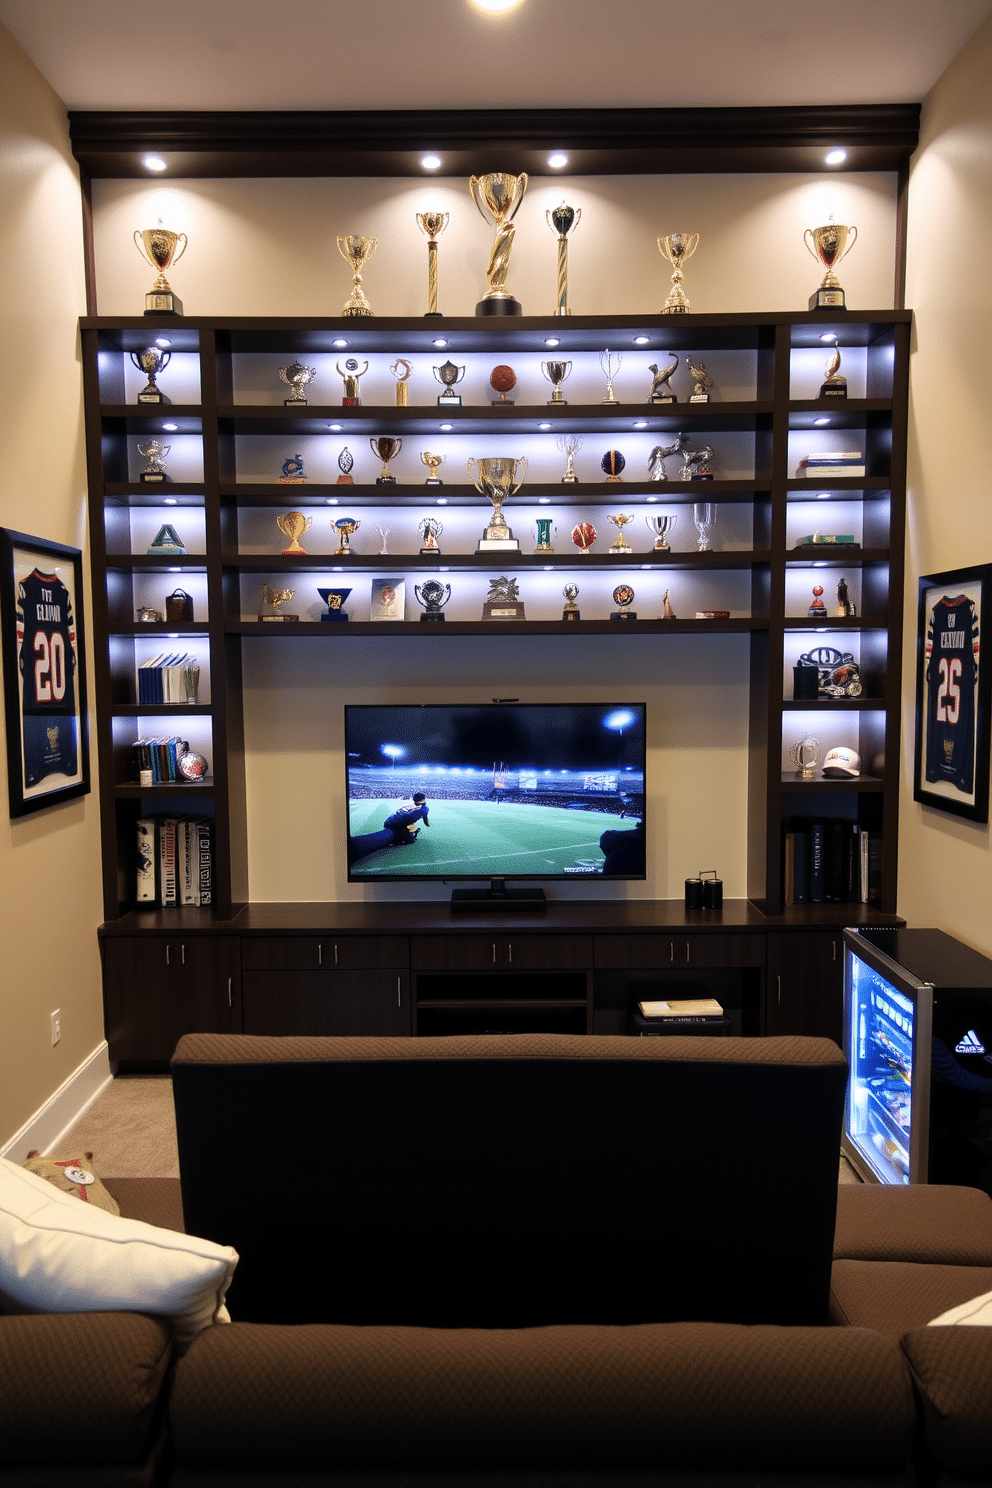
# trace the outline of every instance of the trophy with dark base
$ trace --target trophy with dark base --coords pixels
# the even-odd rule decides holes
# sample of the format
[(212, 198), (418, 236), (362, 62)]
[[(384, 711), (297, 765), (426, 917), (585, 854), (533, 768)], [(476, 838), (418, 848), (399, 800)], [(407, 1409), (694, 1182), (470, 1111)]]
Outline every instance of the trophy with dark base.
[(465, 366), (460, 367), (449, 359), (440, 366), (431, 367), (436, 381), (443, 386), (444, 390), (437, 398), (437, 406), (442, 407), (462, 407), (462, 399), (461, 395), (456, 394), (454, 390), (458, 383), (464, 378)]
[(804, 239), (807, 249), (825, 267), (826, 272), (820, 285), (808, 302), (810, 311), (829, 310), (846, 310), (845, 293), (838, 280), (834, 271), (837, 265), (855, 243), (858, 231), (856, 227), (836, 224), (830, 218), (827, 224), (814, 229), (806, 229)]
[(517, 580), (501, 576), (490, 581), (490, 588), (483, 606), (482, 620), (486, 621), (501, 620), (525, 620), (524, 604), (519, 598), (519, 592)]
[(443, 612), (443, 607), (451, 597), (451, 584), (443, 585), (438, 580), (428, 580), (422, 585), (414, 585), (415, 598), (425, 611), (420, 617), (421, 622), (443, 622), (446, 618)]
[(280, 379), (292, 389), (292, 397), (283, 400), (283, 406), (287, 407), (302, 406), (308, 406), (308, 400), (304, 394), (304, 390), (315, 380), (317, 373), (315, 368), (308, 368), (298, 361), (294, 361), (286, 367), (280, 367), (278, 371)]
[(263, 602), (271, 606), (274, 613), (268, 614), (258, 614), (258, 622), (298, 622), (300, 617), (296, 614), (286, 614), (281, 612), (281, 606), (293, 598), (295, 593), (295, 589), (289, 588), (277, 589), (263, 582), (261, 586), (261, 591)]
[(424, 451), (421, 455), (422, 463), (429, 468), (430, 473), (424, 484), (431, 486), (443, 486), (443, 480), (438, 476), (437, 471), (444, 460), (443, 456)]
[(505, 364), (501, 364), (494, 368), (490, 376), (490, 387), (499, 395), (495, 398), (490, 400), (492, 407), (514, 407), (514, 400), (506, 396), (515, 388), (517, 380), (516, 375), (512, 368)]
[(428, 211), (416, 214), (417, 224), (428, 239), (428, 297), (429, 303), (425, 318), (440, 318), (438, 307), (438, 276), (437, 259), (438, 247), (437, 240), (448, 224), (449, 216), (448, 212)]
[[(526, 456), (516, 459), (506, 457), (488, 457), (481, 459), (470, 458), (467, 463), (469, 475), (477, 489), (493, 503), (494, 513), (476, 549), (476, 553), (519, 552), (519, 542), (514, 538), (502, 512), (502, 503), (521, 487), (527, 468)], [(478, 470), (478, 479), (473, 478), (472, 466)], [(517, 469), (522, 466), (522, 472), (517, 480)]]
[(342, 607), (352, 591), (351, 588), (344, 589), (336, 588), (318, 588), (318, 593), (327, 607), (326, 613), (322, 614), (320, 618), (322, 622), (340, 623), (349, 621), (349, 616)]
[(712, 377), (708, 373), (704, 363), (694, 364), (691, 357), (687, 356), (686, 363), (691, 376), (694, 380), (694, 390), (688, 402), (693, 403), (708, 403), (710, 399), (710, 390), (713, 385)]
[(156, 439), (152, 439), (143, 444), (139, 443), (135, 446), (139, 453), (147, 459), (148, 463), (144, 470), (139, 473), (139, 482), (147, 484), (157, 484), (168, 483), (171, 479), (165, 469), (165, 458), (169, 453), (172, 446), (166, 446)]
[(171, 401), (156, 385), (156, 376), (166, 368), (171, 358), (172, 352), (151, 346), (138, 353), (130, 352), (132, 364), (148, 379), (146, 386), (137, 394), (136, 403), (141, 404), (167, 404)]
[(426, 517), (419, 522), (418, 527), (422, 542), (419, 555), (437, 558), (441, 556), (438, 539), (443, 530), (443, 525), (436, 517)]
[(567, 401), (564, 397), (560, 385), (569, 375), (572, 369), (572, 361), (550, 360), (541, 363), (541, 369), (543, 374), (552, 385), (553, 389), (552, 395), (548, 402), (549, 406), (554, 405), (563, 406), (567, 405)]
[(637, 613), (629, 608), (635, 597), (634, 589), (628, 584), (620, 584), (613, 590), (613, 601), (620, 607), (617, 611), (611, 612), (610, 619), (614, 621), (636, 621)]
[(846, 399), (848, 395), (847, 378), (840, 372), (841, 356), (839, 348), (835, 348), (831, 357), (826, 366), (824, 375), (825, 379), (820, 388), (819, 395), (821, 399)]
[(490, 289), (476, 307), (476, 316), (518, 316), (522, 314), (522, 306), (506, 289), (505, 285), (515, 230), (511, 224), (528, 186), (528, 175), (515, 176), (504, 173), (491, 173), (481, 177), (471, 176), (469, 184), (470, 193), (482, 216), (491, 221), (496, 230), (486, 274)]
[(671, 551), (667, 540), (669, 533), (673, 532), (677, 524), (678, 519), (677, 514), (660, 514), (645, 518), (647, 528), (655, 534), (655, 539), (652, 551), (665, 552)]
[(337, 532), (339, 539), (339, 545), (334, 551), (334, 556), (351, 556), (350, 538), (361, 526), (360, 520), (344, 516), (337, 519), (333, 524), (333, 529)]
[(360, 379), (368, 370), (369, 363), (366, 359), (364, 369), (358, 370), (359, 365), (356, 358), (351, 357), (346, 360), (343, 369), (340, 363), (336, 363), (336, 370), (343, 380), (344, 386), (344, 393), (342, 400), (342, 407), (361, 407), (360, 384)]
[(376, 438), (370, 438), (370, 445), (373, 453), (377, 455), (383, 463), (382, 471), (376, 479), (375, 484), (396, 484), (396, 478), (389, 470), (388, 466), (390, 460), (397, 457), (402, 447), (402, 439), (398, 437), (382, 436)]
[(134, 241), (138, 250), (159, 274), (153, 286), (145, 296), (144, 315), (182, 315), (182, 303), (174, 293), (165, 277), (165, 270), (176, 263), (182, 256), (188, 244), (186, 234), (177, 234), (163, 227), (160, 221), (156, 228), (134, 231)]
[(568, 305), (568, 234), (572, 227), (578, 225), (581, 217), (581, 208), (575, 209), (562, 202), (556, 209), (546, 211), (546, 218), (551, 229), (558, 234), (557, 295), (555, 315), (564, 316), (572, 314)]
[(561, 619), (566, 622), (572, 622), (579, 621), (581, 617), (580, 612), (575, 602), (579, 592), (579, 586), (573, 583), (564, 585), (562, 592), (566, 600)]
[(657, 364), (649, 364), (649, 370), (654, 374), (649, 394), (649, 403), (663, 405), (675, 404), (679, 401), (670, 384), (670, 380), (679, 366), (679, 358), (678, 354), (673, 354), (671, 359), (661, 370)]

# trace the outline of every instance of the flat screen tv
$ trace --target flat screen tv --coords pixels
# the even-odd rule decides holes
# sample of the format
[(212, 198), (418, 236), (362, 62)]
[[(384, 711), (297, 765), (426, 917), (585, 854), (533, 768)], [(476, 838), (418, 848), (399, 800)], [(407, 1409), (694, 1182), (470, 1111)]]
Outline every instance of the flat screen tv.
[(490, 881), (489, 889), (454, 891), (453, 904), (485, 898), (540, 902), (543, 890), (506, 889), (506, 880), (633, 880), (645, 878), (645, 704), (509, 703), (486, 704), (352, 705), (345, 707), (345, 739), (349, 882), (370, 883), (391, 880)]

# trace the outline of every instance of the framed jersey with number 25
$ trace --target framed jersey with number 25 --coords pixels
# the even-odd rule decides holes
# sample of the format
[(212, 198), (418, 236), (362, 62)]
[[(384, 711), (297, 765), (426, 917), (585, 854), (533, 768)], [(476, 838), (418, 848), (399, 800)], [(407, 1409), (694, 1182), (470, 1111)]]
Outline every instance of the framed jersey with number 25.
[(992, 564), (926, 576), (920, 578), (914, 784), (914, 798), (928, 806), (982, 823), (988, 822), (990, 777), (990, 686), (992, 671), (982, 656), (982, 633), (987, 608), (992, 600)]

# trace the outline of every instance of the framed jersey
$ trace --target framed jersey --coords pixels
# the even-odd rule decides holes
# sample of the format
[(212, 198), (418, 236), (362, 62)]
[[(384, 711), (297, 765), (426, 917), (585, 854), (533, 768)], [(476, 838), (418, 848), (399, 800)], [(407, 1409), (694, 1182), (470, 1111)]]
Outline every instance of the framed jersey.
[(10, 817), (16, 817), (79, 797), (90, 791), (82, 603), (81, 551), (0, 527), (0, 642), (2, 649)]
[(990, 774), (990, 667), (982, 657), (982, 632), (987, 607), (992, 600), (992, 564), (926, 576), (920, 578), (914, 784), (914, 798), (929, 806), (979, 822), (988, 822)]

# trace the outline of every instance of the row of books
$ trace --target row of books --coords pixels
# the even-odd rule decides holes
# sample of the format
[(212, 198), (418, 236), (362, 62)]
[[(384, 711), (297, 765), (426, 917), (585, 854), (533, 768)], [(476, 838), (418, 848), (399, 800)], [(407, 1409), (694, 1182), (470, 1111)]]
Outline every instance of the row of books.
[(147, 704), (166, 703), (197, 703), (200, 668), (199, 663), (188, 653), (161, 654), (142, 663), (137, 669), (137, 688), (138, 702)]
[(807, 455), (800, 461), (797, 470), (797, 477), (826, 477), (831, 475), (847, 477), (866, 475), (865, 455), (859, 451), (838, 451)]
[(137, 841), (136, 902), (139, 907), (199, 906), (213, 903), (214, 823), (213, 818), (148, 817), (136, 822)]
[(166, 738), (139, 738), (132, 746), (133, 778), (141, 785), (173, 783), (183, 778), (178, 772), (177, 761), (189, 748), (189, 743), (176, 736)]
[(785, 833), (785, 903), (790, 904), (836, 902), (859, 903), (879, 902), (881, 897), (881, 834), (868, 830), (849, 820), (824, 819), (797, 824)]

